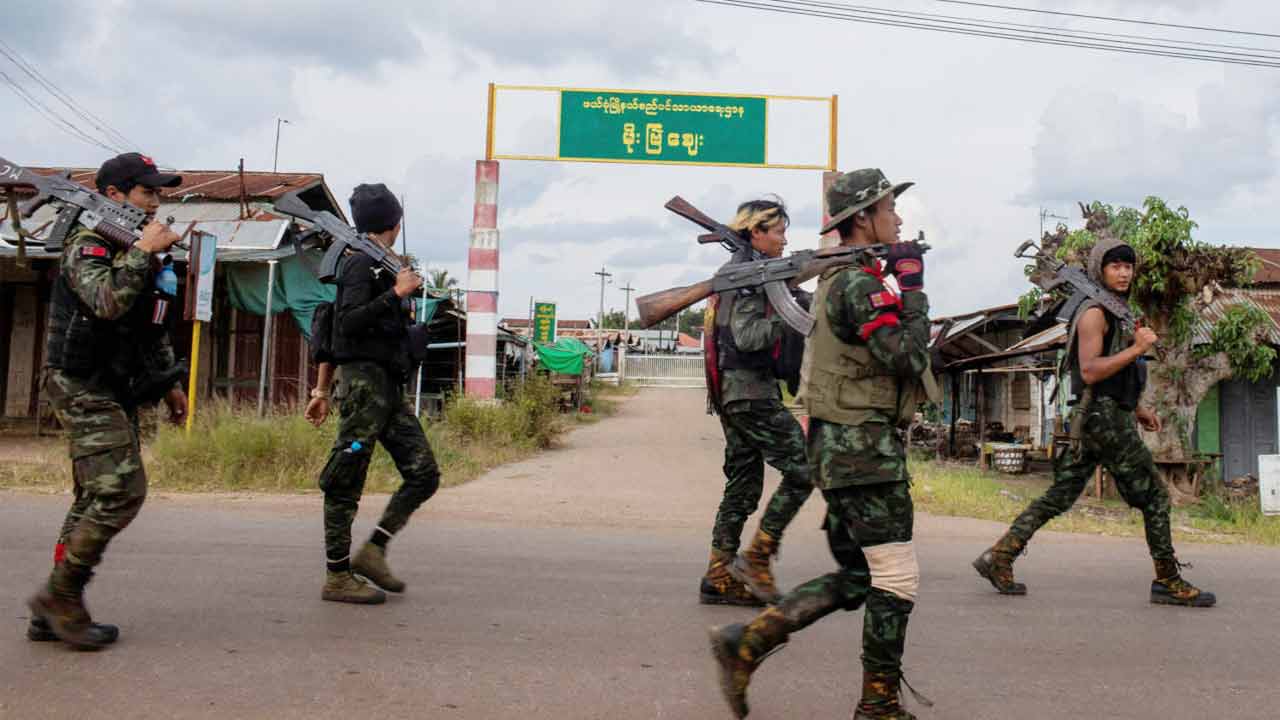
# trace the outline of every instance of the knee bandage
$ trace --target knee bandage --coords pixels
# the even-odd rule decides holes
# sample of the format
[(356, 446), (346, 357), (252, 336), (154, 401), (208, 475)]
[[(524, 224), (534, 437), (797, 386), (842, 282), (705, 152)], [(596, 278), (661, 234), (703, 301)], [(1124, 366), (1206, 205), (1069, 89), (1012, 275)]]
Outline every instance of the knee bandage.
[(913, 543), (909, 541), (902, 543), (890, 543), (863, 548), (871, 574), (871, 586), (908, 601), (915, 602), (918, 593), (919, 583), (919, 569)]

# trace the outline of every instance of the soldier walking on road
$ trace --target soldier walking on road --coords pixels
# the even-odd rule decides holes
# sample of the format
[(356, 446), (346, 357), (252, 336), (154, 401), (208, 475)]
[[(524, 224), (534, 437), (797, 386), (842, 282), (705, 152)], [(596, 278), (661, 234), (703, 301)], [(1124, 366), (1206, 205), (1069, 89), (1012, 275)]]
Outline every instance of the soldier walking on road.
[[(176, 279), (160, 260), (179, 237), (164, 224), (153, 221), (143, 229), (142, 237), (126, 249), (83, 226), (76, 227), (62, 255), (51, 298), (43, 387), (55, 413), (68, 434), (75, 494), (55, 546), (54, 567), (46, 584), (28, 603), (32, 613), (27, 637), (37, 641), (60, 639), (79, 649), (98, 649), (117, 641), (118, 627), (93, 622), (82, 596), (110, 541), (135, 518), (146, 498), (147, 484), (140, 449), (137, 409), (163, 398), (175, 424), (186, 418), (187, 401), (181, 383), (186, 370), (175, 361), (165, 318), (176, 293)], [(95, 176), (98, 192), (115, 202), (130, 204), (153, 216), (160, 204), (158, 188), (178, 186), (181, 176), (160, 173), (149, 157), (129, 152), (106, 161)]]
[[(701, 603), (759, 606), (778, 598), (770, 561), (777, 553), (783, 532), (812, 492), (802, 429), (793, 414), (782, 404), (777, 365), (784, 334), (791, 333), (758, 288), (723, 292), (710, 302), (709, 314), (714, 353), (707, 353), (709, 393), (724, 430), (726, 484), (713, 529), (710, 565), (700, 584)], [(753, 259), (752, 255), (774, 258), (782, 255), (789, 218), (782, 202), (771, 200), (743, 202), (730, 226), (751, 244), (729, 262), (743, 262)], [(765, 461), (780, 471), (783, 479), (769, 502), (748, 550), (736, 557), (747, 516), (755, 511), (762, 496)]]
[[(835, 572), (804, 582), (750, 622), (716, 627), (710, 631), (712, 650), (719, 667), (722, 693), (738, 718), (748, 714), (746, 693), (750, 678), (763, 659), (796, 632), (838, 609), (853, 611), (866, 604), (862, 639), (863, 689), (854, 718), (914, 718), (898, 704), (907, 623), (918, 592), (919, 574), (913, 542), (913, 508), (901, 430), (911, 419), (925, 387), (930, 385), (928, 300), (923, 291), (923, 250), (913, 242), (899, 243), (900, 221), (894, 199), (913, 183), (892, 184), (878, 169), (863, 169), (840, 176), (826, 193), (831, 218), (821, 232), (837, 229), (843, 246), (889, 245), (884, 263), (868, 256), (862, 266), (845, 266), (822, 274), (812, 303), (816, 324), (805, 349), (799, 397), (811, 416), (806, 448), (813, 478), (828, 504), (825, 526), (830, 547), (839, 567)], [(900, 295), (886, 280), (896, 275)]]
[[(392, 277), (365, 253), (351, 252), (339, 264), (332, 330), (333, 360), (337, 367), (335, 399), (340, 409), (338, 434), (318, 483), (324, 494), (324, 516), (327, 574), (322, 593), (323, 600), (374, 605), (386, 601), (384, 590), (400, 593), (406, 584), (392, 574), (386, 559), (388, 541), (406, 525), (412, 513), (437, 491), (440, 478), (438, 467), (418, 418), (404, 401), (404, 392), (411, 369), (408, 344), (409, 318), (401, 303), (421, 287), (423, 278), (407, 268)], [(374, 447), (381, 440), (403, 478), (371, 536), (353, 559), (350, 554), (351, 532)], [(356, 186), (350, 201), (356, 229), (387, 248), (391, 248), (400, 231), (403, 212), (398, 200), (383, 184)], [(307, 417), (321, 420), (328, 413), (328, 382), (315, 389)], [(378, 586), (371, 588), (361, 577)]]
[[(1119, 320), (1097, 303), (1087, 302), (1080, 306), (1071, 322), (1066, 363), (1076, 395), (1070, 421), (1073, 444), (1054, 460), (1054, 485), (1017, 517), (1004, 536), (972, 563), (979, 574), (988, 579), (1001, 595), (1026, 595), (1027, 587), (1014, 579), (1012, 565), (1037, 530), (1053, 518), (1069, 510), (1100, 463), (1111, 473), (1125, 502), (1142, 512), (1148, 544), (1156, 575), (1150, 586), (1150, 603), (1208, 608), (1216, 603), (1216, 597), (1183, 580), (1171, 540), (1169, 496), (1157, 474), (1152, 456), (1138, 432), (1135, 420), (1147, 431), (1159, 432), (1161, 421), (1152, 410), (1138, 405), (1146, 379), (1144, 355), (1158, 340), (1150, 328), (1141, 327), (1129, 338)], [(1106, 235), (1092, 248), (1087, 271), (1095, 282), (1124, 299), (1137, 270), (1137, 257), (1132, 247)]]

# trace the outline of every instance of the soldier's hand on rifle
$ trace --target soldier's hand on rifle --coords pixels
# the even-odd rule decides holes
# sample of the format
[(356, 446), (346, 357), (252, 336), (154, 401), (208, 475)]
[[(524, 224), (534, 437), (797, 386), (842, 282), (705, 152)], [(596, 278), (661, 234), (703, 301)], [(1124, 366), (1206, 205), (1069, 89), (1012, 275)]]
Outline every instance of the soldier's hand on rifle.
[(1138, 348), (1140, 352), (1144, 353), (1158, 342), (1158, 336), (1151, 328), (1139, 326), (1135, 332), (1133, 345)]
[(135, 244), (138, 248), (150, 253), (164, 252), (180, 240), (179, 235), (173, 232), (168, 225), (157, 221), (152, 221), (143, 228), (142, 236)]
[(395, 294), (402, 298), (408, 297), (420, 288), (424, 282), (423, 278), (411, 269), (407, 268), (403, 268), (397, 274), (394, 289)]
[(887, 269), (897, 277), (900, 289), (905, 292), (924, 289), (924, 269), (923, 250), (916, 242), (898, 242), (889, 246), (885, 259)]

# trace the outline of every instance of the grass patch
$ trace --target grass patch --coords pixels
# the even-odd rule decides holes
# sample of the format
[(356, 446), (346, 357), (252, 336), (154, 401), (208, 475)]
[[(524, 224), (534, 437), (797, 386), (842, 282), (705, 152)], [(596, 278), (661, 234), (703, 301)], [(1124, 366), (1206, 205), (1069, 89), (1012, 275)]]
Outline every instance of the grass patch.
[(603, 418), (615, 415), (624, 400), (633, 396), (639, 391), (639, 387), (633, 382), (624, 382), (618, 385), (607, 384), (594, 380), (589, 385), (584, 406), (591, 408), (590, 412), (581, 412), (576, 414), (575, 418), (579, 423), (588, 424), (596, 422)]
[[(968, 466), (912, 459), (911, 470), (914, 483), (913, 494), (917, 508), (936, 515), (970, 517), (1009, 523), (1050, 485), (1048, 477), (1009, 476)], [(1233, 501), (1209, 494), (1199, 505), (1188, 508), (1175, 508), (1171, 519), (1175, 538), (1183, 540), (1280, 545), (1280, 517), (1263, 516), (1257, 500)], [(1050, 522), (1045, 528), (1058, 531), (1141, 537), (1144, 531), (1141, 515), (1121, 501), (1081, 498), (1070, 511)]]
[[(149, 484), (154, 490), (188, 492), (255, 491), (296, 492), (316, 490), (317, 479), (336, 435), (336, 416), (318, 429), (308, 424), (300, 414), (276, 414), (262, 418), (218, 404), (199, 414), (190, 436), (182, 429), (162, 424), (144, 449)], [(442, 421), (425, 423), (424, 428), (442, 473), (442, 484), (447, 487), (465, 483), (491, 468), (529, 456), (551, 445), (571, 422), (554, 409), (556, 392), (544, 378), (533, 378), (507, 402), (495, 403), (457, 397), (447, 403)], [(0, 470), (0, 487), (58, 491), (71, 487), (70, 468), (62, 443), (33, 462), (4, 463)], [(400, 478), (389, 455), (379, 443), (371, 462), (365, 489), (370, 492), (390, 492), (400, 485)]]

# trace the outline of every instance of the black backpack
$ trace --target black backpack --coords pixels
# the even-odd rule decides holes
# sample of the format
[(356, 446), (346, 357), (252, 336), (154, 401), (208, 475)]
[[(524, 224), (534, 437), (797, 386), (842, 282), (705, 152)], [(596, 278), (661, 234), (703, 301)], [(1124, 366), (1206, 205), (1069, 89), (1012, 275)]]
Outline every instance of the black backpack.
[(314, 308), (311, 326), (310, 349), (310, 356), (313, 363), (333, 363), (333, 332), (335, 311), (333, 302), (321, 302)]

